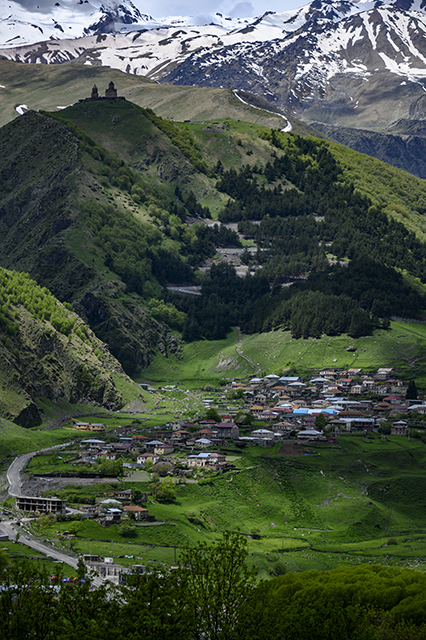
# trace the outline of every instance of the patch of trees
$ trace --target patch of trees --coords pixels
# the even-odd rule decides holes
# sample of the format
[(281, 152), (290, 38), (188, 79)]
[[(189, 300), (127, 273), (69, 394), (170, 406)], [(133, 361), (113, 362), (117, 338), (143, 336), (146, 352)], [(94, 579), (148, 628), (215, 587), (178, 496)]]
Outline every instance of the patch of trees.
[(161, 283), (187, 281), (193, 281), (192, 269), (182, 260), (177, 252), (168, 251), (161, 246), (163, 239), (161, 232), (152, 225), (140, 223), (132, 215), (116, 209), (110, 205), (104, 206), (93, 201), (82, 204), (82, 213), (88, 229), (92, 232), (94, 241), (104, 252), (106, 266), (119, 275), (126, 284), (130, 290), (143, 295), (145, 283), (154, 275)]
[(161, 300), (153, 299), (148, 302), (148, 307), (153, 317), (160, 322), (165, 322), (170, 327), (175, 329), (182, 330), (186, 319), (185, 313), (178, 311), (175, 306), (170, 303), (166, 303)]
[(60, 304), (46, 287), (41, 287), (24, 272), (9, 271), (4, 269), (0, 269), (0, 331), (6, 341), (8, 336), (19, 336), (19, 327), (16, 319), (18, 315), (16, 307), (22, 306), (35, 318), (40, 320), (49, 321), (56, 330), (65, 335), (69, 335), (75, 327), (75, 319), (70, 316), (65, 306)]
[(243, 279), (237, 277), (234, 267), (226, 263), (221, 263), (212, 266), (202, 283), (201, 296), (184, 296), (167, 292), (164, 300), (172, 302), (181, 311), (185, 312), (187, 316), (182, 335), (185, 341), (192, 341), (202, 339), (216, 340), (225, 338), (232, 326), (243, 324), (251, 318), (256, 301), (263, 299), (270, 289), (268, 281), (260, 273)]
[[(359, 337), (363, 335), (370, 334), (373, 328), (373, 324), (369, 313), (359, 308), (355, 301), (346, 296), (327, 295), (320, 292), (307, 290), (308, 291), (297, 292), (286, 300), (282, 300), (273, 312), (268, 314), (262, 326), (262, 330), (270, 330), (279, 327), (290, 330), (294, 338), (307, 338), (311, 336), (318, 338), (323, 334), (334, 336), (347, 333), (353, 337)], [(252, 324), (257, 321), (254, 317)]]
[(246, 331), (253, 332), (267, 331), (279, 327), (291, 330), (293, 337), (319, 337), (324, 333), (328, 335), (336, 335), (347, 333), (354, 337), (370, 334), (375, 327), (387, 328), (389, 324), (388, 317), (393, 313), (415, 315), (424, 305), (423, 297), (404, 280), (403, 276), (391, 268), (379, 264), (369, 259), (352, 261), (346, 268), (331, 266), (325, 270), (313, 271), (307, 279), (295, 283), (290, 287), (281, 289), (276, 287), (265, 297), (254, 305), (250, 320), (242, 325)]
[(159, 473), (154, 472), (151, 481), (149, 485), (149, 491), (152, 496), (157, 500), (161, 502), (173, 502), (176, 496), (176, 492), (175, 485), (173, 480), (170, 476), (166, 476), (162, 480)]
[[(344, 567), (329, 571), (311, 571), (295, 574), (287, 573), (284, 560), (275, 569), (284, 574), (258, 584), (255, 572), (247, 567), (248, 554), (247, 539), (234, 532), (225, 532), (220, 540), (210, 545), (202, 543), (179, 550), (178, 567), (171, 573), (150, 568), (147, 572), (127, 575), (127, 582), (117, 587), (105, 584), (94, 590), (81, 560), (78, 566), (78, 579), (65, 584), (60, 573), (52, 580), (32, 563), (11, 564), (4, 568), (7, 559), (0, 557), (0, 637), (8, 639), (64, 640), (130, 638), (134, 640), (181, 639), (232, 640), (285, 638), (295, 640), (376, 640), (423, 640), (426, 632), (426, 576), (414, 570), (371, 565)], [(123, 535), (134, 535), (135, 527), (127, 524)]]
[(356, 301), (361, 308), (380, 318), (385, 318), (393, 314), (414, 317), (424, 304), (424, 297), (410, 285), (399, 272), (368, 257), (364, 257), (352, 260), (346, 268), (332, 267), (325, 271), (312, 273), (306, 282), (297, 284), (298, 289), (313, 289), (327, 294), (340, 295), (345, 295)]
[(272, 625), (253, 637), (265, 639), (274, 637), (327, 640), (338, 637), (343, 640), (364, 640), (378, 638), (413, 638), (420, 639), (426, 630), (426, 617), (422, 606), (425, 578), (422, 574), (406, 569), (362, 565), (349, 568), (343, 567), (327, 572), (312, 571), (301, 574), (287, 574), (262, 584), (258, 592), (258, 617), (268, 616)]

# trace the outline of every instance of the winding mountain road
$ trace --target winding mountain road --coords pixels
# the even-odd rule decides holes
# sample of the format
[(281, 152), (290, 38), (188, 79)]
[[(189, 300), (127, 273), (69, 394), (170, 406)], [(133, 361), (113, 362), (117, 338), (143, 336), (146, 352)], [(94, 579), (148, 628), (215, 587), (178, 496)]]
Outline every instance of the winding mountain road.
[[(15, 540), (19, 533), (19, 542), (52, 559), (66, 564), (77, 570), (78, 558), (69, 555), (55, 548), (53, 544), (49, 545), (41, 542), (27, 534), (23, 535), (15, 518), (1, 519), (0, 527), (3, 532), (8, 535), (10, 540)], [(7, 473), (7, 479), (9, 483), (9, 494), (14, 497), (22, 495), (21, 488), (21, 473), (32, 457), (39, 453), (55, 450), (68, 445), (69, 443), (58, 445), (51, 448), (36, 451), (18, 456), (14, 460), (9, 467)], [(91, 577), (93, 587), (100, 587), (103, 583), (103, 579), (96, 575)], [(30, 521), (30, 518), (24, 520)]]

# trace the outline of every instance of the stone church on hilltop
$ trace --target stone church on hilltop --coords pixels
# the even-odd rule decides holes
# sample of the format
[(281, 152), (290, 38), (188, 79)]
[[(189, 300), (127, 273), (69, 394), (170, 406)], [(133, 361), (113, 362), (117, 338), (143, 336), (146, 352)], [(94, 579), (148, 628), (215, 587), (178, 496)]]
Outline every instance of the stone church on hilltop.
[(93, 87), (90, 100), (115, 99), (119, 99), (124, 100), (125, 98), (120, 96), (119, 98), (117, 95), (117, 90), (115, 87), (113, 82), (111, 81), (108, 86), (105, 92), (105, 96), (99, 96), (98, 89), (95, 83)]

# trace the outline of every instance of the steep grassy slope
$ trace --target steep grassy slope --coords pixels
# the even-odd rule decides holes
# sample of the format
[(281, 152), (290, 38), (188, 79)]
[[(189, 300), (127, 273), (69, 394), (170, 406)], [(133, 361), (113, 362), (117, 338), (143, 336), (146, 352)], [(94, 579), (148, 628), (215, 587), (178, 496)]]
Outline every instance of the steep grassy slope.
[(0, 416), (13, 420), (16, 424), (26, 427), (41, 424), (43, 417), (35, 400), (40, 399), (53, 402), (64, 401), (71, 403), (91, 403), (110, 409), (120, 408), (123, 404), (122, 397), (114, 382), (113, 375), (125, 377), (121, 365), (111, 355), (106, 347), (82, 321), (79, 317), (56, 300), (47, 289), (38, 287), (26, 274), (0, 269)]
[[(422, 386), (426, 386), (426, 327), (421, 323), (391, 322), (390, 331), (376, 330), (373, 335), (355, 339), (343, 334), (339, 336), (295, 340), (288, 331), (275, 331), (252, 335), (239, 335), (237, 330), (232, 331), (224, 341), (199, 341), (185, 345), (180, 359), (171, 356), (166, 360), (157, 356), (146, 370), (141, 373), (143, 379), (155, 383), (180, 383), (187, 386), (196, 386), (202, 384), (217, 384), (218, 380), (226, 378), (245, 378), (273, 373), (278, 374), (286, 372), (290, 375), (318, 371), (325, 367), (336, 367), (342, 369), (358, 367), (365, 371), (376, 370), (385, 364), (394, 368), (398, 375), (408, 378), (416, 378)], [(355, 347), (356, 351), (348, 352), (347, 347)]]

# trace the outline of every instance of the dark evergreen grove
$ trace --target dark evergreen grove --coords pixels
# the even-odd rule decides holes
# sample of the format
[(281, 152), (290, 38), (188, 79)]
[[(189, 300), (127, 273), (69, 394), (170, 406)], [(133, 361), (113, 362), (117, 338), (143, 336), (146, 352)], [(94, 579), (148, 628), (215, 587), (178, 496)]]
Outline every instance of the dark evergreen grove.
[(84, 564), (79, 562), (78, 579), (63, 583), (60, 573), (51, 578), (28, 562), (7, 567), (0, 575), (0, 637), (4, 640), (107, 640), (121, 638), (136, 640), (172, 639), (187, 640), (269, 640), (273, 638), (289, 640), (420, 640), (426, 636), (426, 576), (414, 570), (370, 565), (344, 567), (326, 572), (312, 571), (296, 574), (287, 574), (259, 583), (254, 572), (247, 567), (247, 539), (234, 532), (225, 532), (220, 540), (209, 546), (202, 544), (181, 551), (177, 570), (171, 573), (166, 568), (128, 575), (126, 582), (116, 587), (106, 583), (99, 588), (92, 588), (90, 577), (86, 576)]
[(224, 338), (232, 325), (238, 324), (245, 332), (260, 332), (279, 327), (290, 329), (294, 337), (318, 337), (322, 334), (335, 335), (345, 332), (355, 337), (371, 333), (375, 327), (387, 328), (391, 315), (416, 317), (424, 306), (423, 296), (408, 283), (402, 273), (408, 273), (425, 283), (426, 277), (426, 248), (410, 230), (388, 216), (344, 179), (341, 169), (324, 142), (272, 131), (264, 136), (283, 153), (263, 167), (246, 165), (238, 171), (217, 166), (217, 188), (231, 197), (218, 217), (223, 223), (237, 222), (240, 233), (254, 240), (258, 251), (254, 257), (245, 251), (242, 261), (259, 267), (257, 272), (242, 279), (237, 277), (232, 267), (222, 265), (212, 268), (203, 283), (202, 299), (186, 300), (168, 295), (168, 300), (187, 313), (183, 336), (187, 340)]

